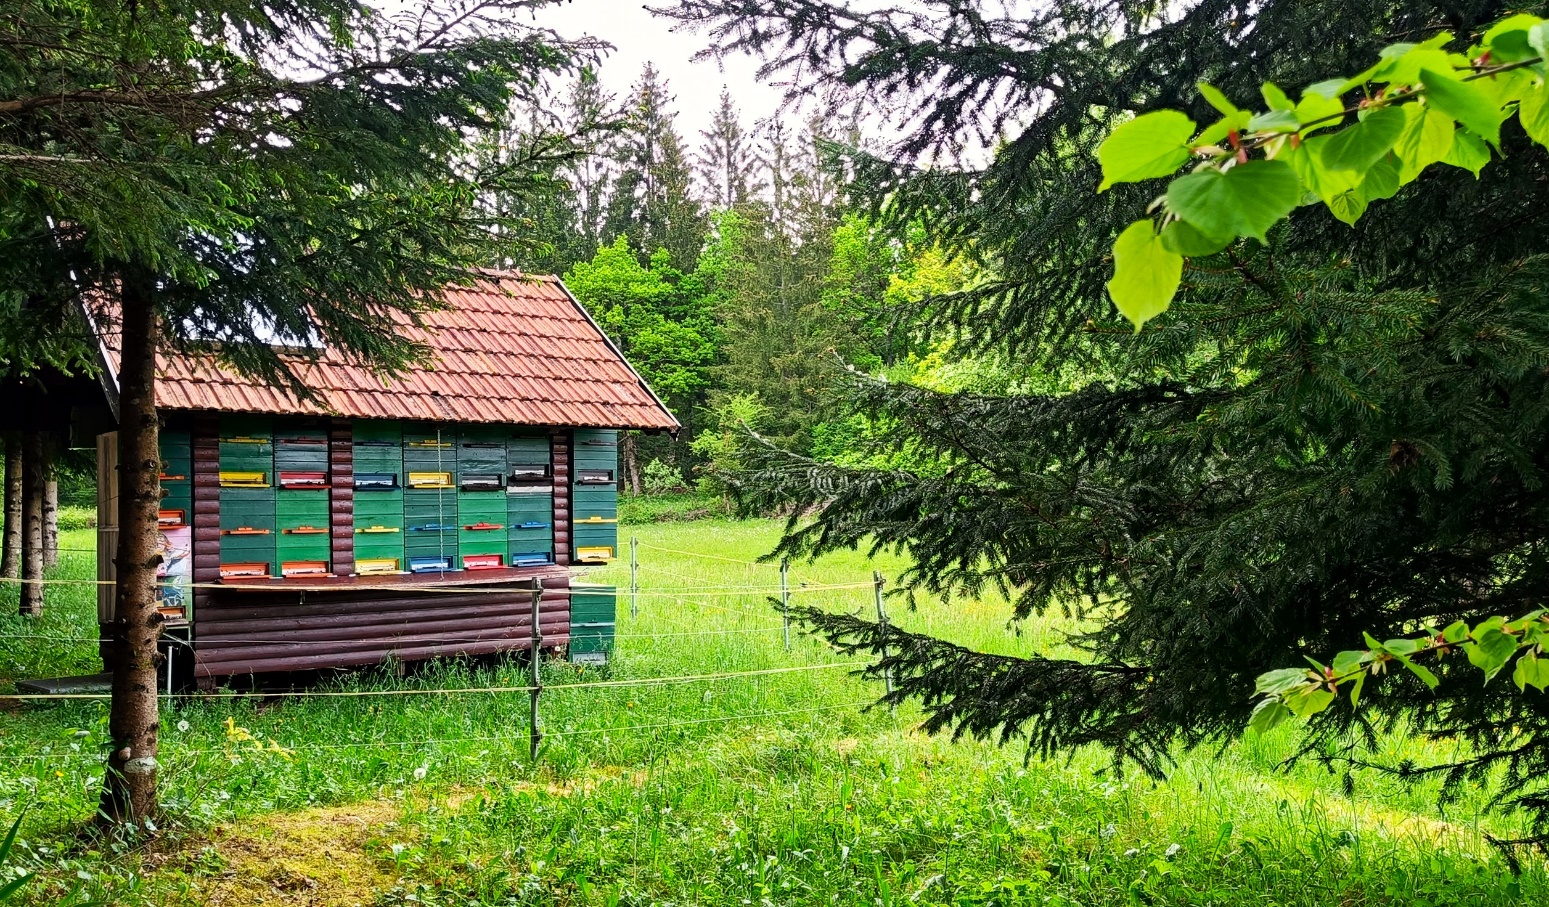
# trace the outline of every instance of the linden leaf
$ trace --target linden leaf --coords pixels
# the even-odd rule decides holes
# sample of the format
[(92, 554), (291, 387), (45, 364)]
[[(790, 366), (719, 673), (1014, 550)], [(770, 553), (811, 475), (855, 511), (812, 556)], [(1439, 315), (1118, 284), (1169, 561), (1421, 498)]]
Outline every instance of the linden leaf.
[(1137, 333), (1146, 321), (1166, 311), (1181, 282), (1183, 256), (1166, 249), (1150, 220), (1134, 222), (1120, 234), (1113, 247), (1115, 271), (1107, 286), (1115, 305), (1135, 325)]
[(1455, 119), (1470, 131), (1480, 136), (1492, 145), (1499, 145), (1500, 127), (1504, 117), (1499, 106), (1495, 104), (1486, 92), (1473, 83), (1460, 81), (1451, 75), (1424, 69), (1420, 75), (1425, 87), (1427, 103)]
[(1291, 714), (1289, 709), (1277, 699), (1264, 699), (1253, 710), (1249, 723), (1249, 729), (1256, 733), (1266, 733), (1285, 721)]
[(1465, 129), (1455, 131), (1453, 144), (1443, 162), (1449, 165), (1469, 170), (1477, 177), (1490, 160), (1489, 148), (1481, 137)]
[(1519, 119), (1528, 136), (1541, 145), (1549, 146), (1549, 83), (1538, 85), (1524, 96), (1519, 105)]
[(1195, 123), (1178, 111), (1164, 110), (1142, 115), (1117, 127), (1099, 147), (1098, 156), (1104, 177), (1098, 191), (1104, 191), (1115, 183), (1134, 182), (1169, 175), (1190, 158), (1189, 140), (1194, 135)]
[(1197, 89), (1209, 104), (1224, 116), (1230, 116), (1237, 113), (1239, 109), (1220, 90), (1205, 82), (1201, 81), (1195, 84)]
[(1167, 190), (1167, 206), (1201, 232), (1211, 236), (1251, 236), (1263, 242), (1268, 229), (1291, 212), (1301, 200), (1302, 186), (1294, 168), (1283, 160), (1256, 160), (1224, 171), (1212, 168), (1198, 171), (1173, 181)]
[(1418, 104), (1407, 104), (1402, 107), (1406, 116), (1405, 128), (1393, 149), (1400, 162), (1400, 182), (1407, 183), (1414, 179), (1428, 166), (1445, 160), (1453, 145), (1455, 128), (1453, 119), (1434, 108)]
[(1213, 237), (1202, 233), (1186, 221), (1174, 220), (1168, 224), (1161, 234), (1162, 245), (1169, 251), (1185, 257), (1198, 257), (1210, 255), (1220, 251), (1230, 244), (1233, 237)]
[(1328, 170), (1343, 170), (1363, 173), (1391, 150), (1402, 134), (1407, 121), (1406, 112), (1396, 107), (1384, 107), (1372, 111), (1361, 121), (1332, 135), (1320, 147), (1321, 162)]

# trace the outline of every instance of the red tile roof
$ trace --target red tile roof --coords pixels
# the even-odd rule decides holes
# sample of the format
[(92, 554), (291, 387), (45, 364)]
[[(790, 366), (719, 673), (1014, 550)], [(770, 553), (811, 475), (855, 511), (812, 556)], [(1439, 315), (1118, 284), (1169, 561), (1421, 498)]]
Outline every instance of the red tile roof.
[[(328, 351), (315, 363), (299, 358), (292, 364), (297, 375), (318, 394), (320, 405), (299, 400), (288, 392), (242, 376), (207, 354), (163, 354), (157, 357), (157, 407), (166, 409), (579, 427), (624, 428), (677, 431), (679, 423), (556, 278), (491, 271), (475, 285), (448, 290), (445, 309), (425, 315), (425, 328), (404, 328), (404, 334), (429, 346), (435, 362), (387, 379)], [(119, 371), (115, 337), (107, 337), (105, 356), (114, 375)]]

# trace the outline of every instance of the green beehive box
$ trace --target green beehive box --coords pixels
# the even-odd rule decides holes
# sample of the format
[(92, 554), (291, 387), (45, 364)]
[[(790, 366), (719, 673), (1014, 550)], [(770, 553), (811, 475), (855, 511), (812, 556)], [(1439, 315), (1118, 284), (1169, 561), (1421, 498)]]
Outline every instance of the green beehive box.
[(282, 527), (302, 524), (327, 525), (329, 521), (330, 495), (327, 490), (296, 490), (276, 489), (276, 515)]
[[(616, 524), (609, 523), (599, 524), (589, 524), (573, 523), (571, 532), (572, 556), (579, 562), (595, 562), (599, 560), (609, 560), (618, 557), (617, 534)], [(599, 557), (594, 553), (603, 548), (610, 549)]]
[(404, 505), (402, 492), (365, 492), (356, 494), (353, 501), (354, 521), (356, 526), (378, 525), (400, 527), (404, 524)]
[(220, 563), (260, 562), (272, 565), (275, 563), (276, 543), (273, 535), (250, 536), (222, 535), (220, 546)]
[(517, 436), (509, 438), (506, 443), (507, 457), (510, 462), (539, 463), (547, 463), (551, 461), (551, 443), (547, 435), (541, 436)]
[(508, 536), (504, 530), (464, 530), (458, 533), (458, 549), (461, 554), (498, 554), (506, 557)]
[(403, 435), (402, 423), (394, 420), (358, 420), (351, 423), (352, 439), (355, 445), (364, 446), (370, 442), (385, 442), (401, 446)]
[(599, 665), (607, 663), (614, 649), (615, 641), (615, 625), (611, 623), (578, 624), (572, 623), (570, 629), (569, 660), (573, 663)]
[(617, 519), (618, 515), (617, 493), (610, 487), (603, 488), (591, 487), (577, 487), (572, 490), (572, 505), (573, 521), (579, 522), (592, 518)]
[(440, 449), (453, 452), (454, 456), (459, 437), (458, 428), (454, 425), (431, 423), (405, 423), (402, 428), (402, 439), (405, 450), (418, 449)]
[(616, 621), (617, 601), (617, 588), (610, 585), (573, 584), (571, 588), (571, 605), (570, 620), (572, 624), (594, 624), (605, 623), (610, 625)]
[(313, 535), (293, 535), (281, 533), (278, 538), (276, 546), (280, 560), (328, 560), (331, 552), (330, 538), (327, 534)]
[(224, 488), (220, 490), (220, 526), (224, 529), (247, 527), (273, 530), (276, 526), (275, 490), (271, 488), (248, 489)]

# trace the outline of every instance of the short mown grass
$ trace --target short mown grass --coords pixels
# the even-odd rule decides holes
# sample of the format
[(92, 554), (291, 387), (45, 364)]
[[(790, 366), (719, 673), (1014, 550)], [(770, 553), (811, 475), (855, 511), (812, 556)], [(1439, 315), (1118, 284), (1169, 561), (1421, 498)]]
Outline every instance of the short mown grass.
[[(1541, 864), (1513, 878), (1482, 836), (1517, 832), (1515, 818), (1484, 813), (1482, 793), (1439, 813), (1433, 787), (1410, 787), (1364, 772), (1348, 797), (1339, 779), (1312, 765), (1280, 768), (1297, 743), (1292, 730), (1184, 755), (1168, 784), (1106, 773), (1108, 758), (1092, 751), (1061, 762), (1026, 761), (1020, 747), (921, 736), (916, 712), (864, 708), (878, 694), (821, 642), (793, 633), (789, 652), (776, 608), (777, 568), (744, 563), (773, 546), (778, 522), (705, 520), (626, 528), (640, 540), (641, 586), (637, 617), (620, 594), (618, 651), (608, 668), (547, 667), (549, 685), (665, 678), (805, 666), (802, 672), (547, 691), (542, 704), (547, 739), (536, 763), (527, 757), (526, 693), (502, 693), (281, 700), (234, 694), (178, 702), (163, 713), (164, 834), (156, 843), (79, 837), (94, 808), (107, 712), (100, 702), (8, 706), (0, 714), (0, 818), (27, 808), (22, 862), (42, 875), (24, 903), (54, 904), (73, 885), (86, 897), (123, 904), (793, 904), (887, 907), (909, 904), (1508, 904), (1549, 900)], [(14, 617), (14, 591), (0, 605), (0, 696), (20, 677), (97, 670), (92, 587), (59, 587), (40, 621)], [(894, 622), (1011, 655), (1061, 651), (1057, 621), (1008, 626), (1004, 602), (891, 604)], [(896, 575), (900, 561), (849, 553), (791, 567), (796, 598), (828, 608), (872, 611), (871, 570)], [(342, 691), (524, 685), (523, 665), (443, 662), (400, 679), (392, 670), (342, 675), (321, 688)], [(91, 554), (67, 552), (59, 577), (91, 578)], [(628, 569), (621, 562), (584, 578), (627, 587)], [(1412, 740), (1393, 738), (1392, 753), (1435, 757)], [(85, 531), (67, 533), (65, 547), (91, 547)]]

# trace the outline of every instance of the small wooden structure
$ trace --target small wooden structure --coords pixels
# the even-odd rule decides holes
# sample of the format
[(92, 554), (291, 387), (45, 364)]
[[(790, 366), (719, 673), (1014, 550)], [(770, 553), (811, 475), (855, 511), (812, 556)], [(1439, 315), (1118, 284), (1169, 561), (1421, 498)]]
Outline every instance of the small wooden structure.
[[(158, 361), (157, 398), (162, 415), (162, 611), (168, 622), (169, 682), (209, 685), (222, 678), (524, 649), (531, 645), (531, 583), (544, 583), (540, 625), (545, 646), (568, 647), (578, 659), (604, 658), (612, 643), (613, 591), (594, 587), (572, 597), (570, 567), (605, 562), (617, 555), (617, 429), (676, 431), (678, 423), (557, 279), (491, 272), (477, 286), (448, 292), (449, 309), (432, 314), (418, 336), (433, 352), (434, 361), (388, 381), (328, 353), (292, 364), (319, 399), (309, 402), (226, 370), (209, 354), (166, 355)], [(112, 580), (116, 537), (116, 436), (99, 435), (99, 579)], [(102, 331), (109, 403), (117, 364), (112, 333)], [(110, 585), (99, 595), (99, 619), (105, 624), (114, 617)]]

